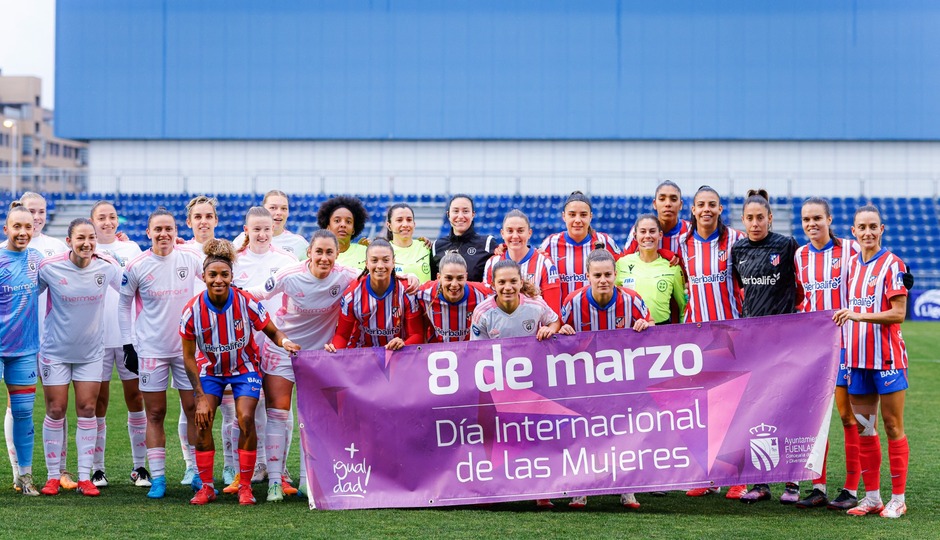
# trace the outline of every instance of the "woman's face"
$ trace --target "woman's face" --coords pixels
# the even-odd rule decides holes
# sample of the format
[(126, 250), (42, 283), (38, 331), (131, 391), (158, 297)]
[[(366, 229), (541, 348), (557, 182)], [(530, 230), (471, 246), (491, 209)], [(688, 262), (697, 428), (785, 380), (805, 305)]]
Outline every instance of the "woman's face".
[(503, 226), (501, 232), (503, 239), (509, 249), (526, 249), (532, 234), (532, 230), (526, 220), (521, 217), (510, 217), (504, 220)]
[(695, 197), (693, 204), (693, 215), (695, 216), (697, 224), (709, 229), (716, 227), (721, 214), (723, 210), (720, 199), (716, 193), (709, 191), (701, 191)]
[(34, 233), (35, 224), (32, 215), (25, 212), (18, 211), (9, 213), (4, 226), (4, 232), (8, 239), (8, 248), (14, 251), (24, 251), (28, 246)]
[(880, 249), (884, 228), (878, 213), (869, 211), (857, 213), (852, 228), (852, 232), (859, 244), (862, 250), (872, 252)]
[(383, 246), (370, 246), (367, 251), (366, 267), (373, 278), (383, 281), (389, 279), (394, 268), (394, 254), (391, 248)]
[(339, 240), (348, 242), (351, 239), (354, 232), (354, 218), (352, 213), (348, 208), (342, 207), (338, 207), (332, 214), (329, 219), (328, 230), (334, 234)]
[(275, 236), (280, 234), (284, 231), (289, 214), (289, 206), (287, 198), (279, 195), (269, 195), (263, 206), (268, 210), (272, 217), (273, 221), (273, 232)]
[(73, 227), (70, 236), (66, 238), (66, 242), (74, 255), (79, 259), (90, 261), (94, 256), (97, 244), (97, 239), (95, 229), (93, 225), (85, 224), (80, 224)]
[(472, 202), (466, 198), (461, 197), (453, 200), (448, 210), (448, 219), (455, 235), (463, 235), (471, 226), (475, 217)]
[(766, 238), (769, 233), (772, 222), (772, 215), (763, 204), (753, 202), (746, 205), (742, 216), (742, 220), (749, 239), (752, 241), (758, 241)]
[(248, 237), (250, 245), (255, 248), (259, 248), (263, 250), (269, 248), (273, 235), (273, 222), (272, 218), (265, 216), (249, 216), (244, 227), (245, 232)]
[(47, 212), (47, 204), (45, 200), (39, 197), (27, 197), (23, 202), (23, 206), (29, 210), (33, 217), (34, 229), (33, 235), (36, 236), (42, 233), (42, 231), (46, 222)]
[(457, 302), (463, 298), (468, 275), (466, 267), (454, 263), (450, 263), (442, 266), (438, 276), (439, 287), (445, 299), (450, 302)]
[(580, 201), (572, 201), (566, 205), (563, 213), (563, 217), (568, 233), (572, 238), (581, 239), (587, 236), (592, 218), (592, 212), (590, 207), (587, 203)]
[(813, 203), (803, 205), (801, 210), (802, 226), (804, 232), (809, 240), (818, 244), (826, 244), (831, 238), (831, 229), (832, 217), (826, 214), (826, 210), (824, 205)]
[(394, 237), (406, 240), (410, 240), (414, 234), (415, 224), (413, 211), (409, 208), (401, 207), (393, 210), (389, 221), (386, 222), (387, 227), (392, 233)]
[(215, 298), (227, 298), (228, 292), (233, 280), (232, 268), (226, 263), (219, 261), (215, 261), (207, 265), (203, 273), (205, 284), (206, 282), (208, 293)]
[(601, 261), (590, 263), (588, 271), (588, 278), (594, 294), (599, 295), (605, 295), (612, 294), (613, 288), (615, 284), (616, 275), (615, 264), (611, 261)]
[(92, 214), (91, 220), (94, 224), (97, 234), (103, 242), (110, 244), (113, 240), (119, 224), (118, 216), (113, 205), (109, 204), (102, 204), (97, 206)]
[(667, 185), (660, 188), (655, 197), (653, 203), (653, 207), (662, 223), (673, 223), (678, 221), (678, 217), (683, 206), (681, 196), (678, 190), (672, 186)]
[(334, 267), (338, 252), (338, 248), (335, 242), (329, 238), (316, 238), (308, 248), (307, 254), (313, 275), (321, 279), (327, 276)]
[(157, 215), (150, 219), (147, 230), (147, 235), (152, 241), (153, 250), (161, 254), (166, 254), (173, 250), (176, 241), (177, 231), (175, 221), (171, 216), (165, 215)]
[(210, 239), (214, 238), (214, 230), (218, 224), (219, 220), (215, 207), (207, 202), (194, 205), (190, 210), (186, 223), (192, 229), (195, 240), (200, 243), (204, 243)]
[(659, 248), (663, 235), (661, 230), (659, 224), (652, 219), (643, 219), (637, 224), (635, 234), (639, 249), (643, 251), (656, 250)]
[(493, 281), (494, 290), (496, 291), (497, 299), (504, 303), (510, 302), (515, 300), (521, 292), (523, 283), (520, 272), (515, 268), (500, 268), (495, 271)]

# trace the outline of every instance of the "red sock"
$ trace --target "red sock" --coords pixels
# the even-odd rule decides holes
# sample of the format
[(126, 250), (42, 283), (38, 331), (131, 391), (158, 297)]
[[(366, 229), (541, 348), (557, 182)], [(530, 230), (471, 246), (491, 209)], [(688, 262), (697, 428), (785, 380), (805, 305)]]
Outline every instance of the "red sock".
[(825, 450), (822, 468), (820, 477), (812, 481), (813, 486), (824, 484), (826, 484), (827, 470), (827, 464), (829, 449), (829, 444), (827, 439), (827, 444)]
[(848, 490), (857, 490), (860, 482), (860, 478), (859, 433), (856, 425), (855, 426), (844, 427), (845, 443), (846, 473), (844, 488)]
[(888, 452), (889, 458), (889, 462), (892, 484), (892, 494), (897, 495), (901, 495), (905, 493), (906, 481), (908, 469), (909, 455), (909, 448), (907, 436), (898, 440), (889, 440), (889, 447)]
[(880, 471), (882, 455), (879, 436), (859, 436), (859, 461), (861, 468), (861, 474), (865, 487), (866, 493), (880, 490)]
[(213, 476), (215, 449), (207, 451), (196, 450), (195, 455), (197, 470), (200, 478), (204, 484), (213, 484)]
[(256, 463), (257, 455), (257, 450), (252, 451), (240, 449), (238, 451), (240, 472), (239, 479), (240, 486), (250, 486)]

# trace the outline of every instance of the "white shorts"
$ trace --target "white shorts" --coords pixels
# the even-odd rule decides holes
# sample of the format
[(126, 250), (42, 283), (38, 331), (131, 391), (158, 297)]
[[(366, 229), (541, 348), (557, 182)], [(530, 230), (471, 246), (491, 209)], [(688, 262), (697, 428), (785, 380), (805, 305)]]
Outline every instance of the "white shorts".
[(143, 392), (165, 392), (168, 387), (169, 377), (172, 370), (172, 387), (178, 390), (193, 390), (192, 386), (186, 374), (183, 357), (179, 356), (168, 358), (139, 358), (139, 389)]
[(102, 360), (100, 359), (91, 362), (75, 363), (69, 363), (61, 362), (40, 357), (39, 361), (42, 384), (46, 386), (52, 386), (67, 385), (73, 382), (92, 382), (99, 383), (100, 379)]
[(289, 353), (283, 349), (274, 345), (266, 340), (262, 349), (260, 367), (263, 374), (281, 377), (295, 383), (294, 373), (292, 367), (292, 360)]
[(111, 381), (114, 368), (116, 367), (121, 381), (138, 379), (138, 375), (131, 372), (125, 367), (123, 362), (124, 352), (122, 347), (105, 348), (105, 355), (102, 367), (102, 372), (100, 378), (100, 382), (107, 382)]

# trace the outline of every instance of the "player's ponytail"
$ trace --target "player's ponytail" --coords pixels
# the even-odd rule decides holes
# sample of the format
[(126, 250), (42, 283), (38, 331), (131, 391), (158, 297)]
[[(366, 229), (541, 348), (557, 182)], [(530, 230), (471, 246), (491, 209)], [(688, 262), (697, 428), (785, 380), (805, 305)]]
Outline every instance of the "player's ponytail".
[[(757, 189), (748, 189), (742, 210), (747, 208), (748, 205), (753, 204), (757, 204), (765, 208), (768, 214), (768, 218), (772, 216), (772, 210), (770, 206), (768, 192), (762, 188)], [(768, 230), (772, 230), (772, 220), (768, 226)]]
[(236, 252), (232, 243), (227, 240), (214, 238), (207, 241), (203, 247), (203, 251), (206, 257), (203, 263), (203, 269), (207, 268), (209, 264), (216, 262), (221, 262), (226, 264), (232, 269), (236, 256)]
[(244, 237), (240, 247), (237, 248), (237, 252), (245, 251), (248, 247), (250, 242), (247, 226), (249, 218), (254, 217), (265, 217), (273, 220), (270, 212), (264, 206), (254, 206), (249, 209), (246, 214), (244, 223), (245, 229)]
[(9, 206), (9, 210), (7, 214), (5, 222), (9, 223), (9, 219), (16, 213), (25, 213), (31, 217), (31, 212), (24, 206), (22, 202), (17, 200), (11, 202)]

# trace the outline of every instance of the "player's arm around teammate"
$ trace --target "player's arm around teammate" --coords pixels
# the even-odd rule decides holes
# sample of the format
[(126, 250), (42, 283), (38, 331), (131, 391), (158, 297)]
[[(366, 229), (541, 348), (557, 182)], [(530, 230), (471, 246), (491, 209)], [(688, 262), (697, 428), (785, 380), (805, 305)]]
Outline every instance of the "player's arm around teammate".
[[(879, 512), (882, 517), (897, 518), (907, 512), (905, 493), (909, 454), (909, 445), (904, 429), (903, 414), (907, 386), (907, 354), (900, 327), (906, 315), (907, 291), (904, 281), (905, 265), (899, 258), (880, 246), (884, 230), (879, 209), (869, 205), (856, 210), (852, 231), (861, 247), (850, 274), (848, 306), (836, 312), (832, 318), (838, 325), (846, 327), (846, 356), (849, 372), (848, 391), (860, 434), (859, 459), (867, 495), (848, 514), (860, 516)], [(889, 444), (888, 450), (893, 497), (886, 505), (882, 503), (880, 493), (881, 446), (877, 430), (879, 403), (881, 415)]]
[(255, 467), (257, 440), (254, 428), (254, 414), (261, 388), (257, 349), (254, 343), (253, 330), (259, 330), (290, 353), (301, 349), (277, 329), (264, 309), (251, 295), (232, 286), (235, 251), (231, 244), (223, 240), (210, 240), (204, 248), (206, 255), (203, 272), (207, 291), (191, 299), (183, 311), (180, 328), (186, 374), (192, 386), (195, 404), (196, 460), (202, 486), (190, 503), (200, 505), (213, 501), (217, 495), (213, 485), (214, 447), (212, 428), (215, 412), (221, 401), (223, 388), (231, 384), (235, 398), (236, 415), (241, 431), (239, 442), (240, 485), (238, 495), (240, 505), (251, 505), (255, 503), (251, 488), (251, 474)]

